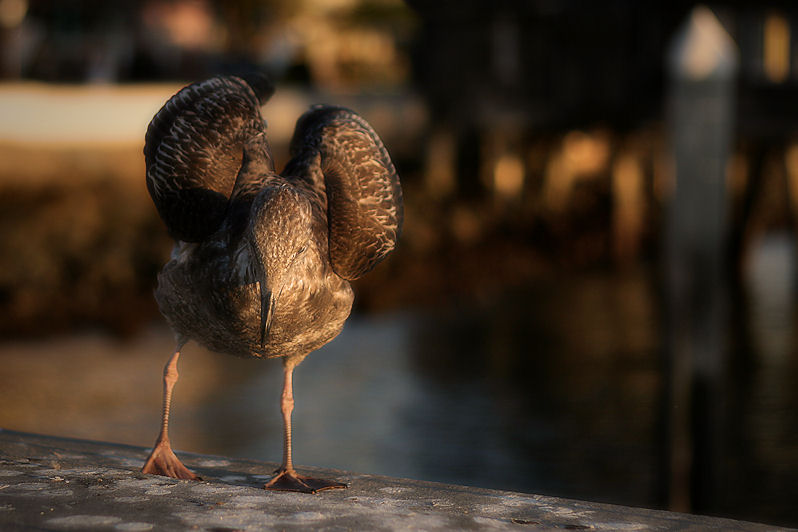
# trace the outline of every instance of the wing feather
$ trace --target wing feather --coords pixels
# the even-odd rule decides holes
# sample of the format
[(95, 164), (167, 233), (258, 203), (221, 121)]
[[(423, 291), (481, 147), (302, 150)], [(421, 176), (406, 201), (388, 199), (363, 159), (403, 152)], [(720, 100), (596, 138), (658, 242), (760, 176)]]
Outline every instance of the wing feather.
[[(159, 213), (174, 238), (195, 243), (202, 240), (221, 226), (242, 163), (244, 151), (254, 138), (264, 137), (265, 126), (260, 113), (260, 104), (271, 95), (271, 85), (260, 79), (257, 93), (247, 81), (236, 76), (214, 78), (187, 86), (172, 97), (153, 118), (147, 130), (144, 150), (148, 189)], [(270, 155), (266, 149), (257, 152), (272, 168)]]
[(339, 107), (314, 106), (298, 120), (291, 146), (293, 158), (286, 167), (284, 175), (297, 176), (312, 186), (326, 193), (328, 218), (330, 259), (335, 272), (343, 278), (350, 280), (358, 278), (372, 269), (393, 250), (400, 235), (403, 217), (402, 193), (399, 178), (388, 153), (377, 134), (365, 120), (353, 111)]

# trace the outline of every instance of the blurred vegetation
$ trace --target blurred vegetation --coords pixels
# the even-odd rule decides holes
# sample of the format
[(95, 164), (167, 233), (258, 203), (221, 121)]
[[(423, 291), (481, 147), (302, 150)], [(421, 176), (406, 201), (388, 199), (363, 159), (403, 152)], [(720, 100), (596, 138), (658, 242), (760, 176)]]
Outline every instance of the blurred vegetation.
[(105, 161), (94, 158), (76, 160), (73, 154), (56, 151), (46, 152), (36, 151), (28, 156), (51, 158), (60, 168), (52, 178), (21, 173), (14, 176), (0, 175), (0, 293), (0, 335), (52, 334), (78, 327), (100, 327), (124, 335), (135, 333), (143, 321), (149, 321), (157, 311), (152, 296), (156, 274), (168, 256), (171, 244), (142, 186), (134, 185), (113, 169), (128, 154), (108, 154)]

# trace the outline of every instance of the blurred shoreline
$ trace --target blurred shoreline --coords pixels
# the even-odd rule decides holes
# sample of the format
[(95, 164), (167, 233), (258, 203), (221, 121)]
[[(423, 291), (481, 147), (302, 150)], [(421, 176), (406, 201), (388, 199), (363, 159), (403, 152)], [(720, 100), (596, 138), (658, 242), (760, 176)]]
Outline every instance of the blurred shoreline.
[[(179, 87), (180, 83), (110, 86), (80, 86), (33, 83), (0, 83), (0, 113), (11, 118), (0, 124), (0, 299), (0, 338), (35, 337), (76, 329), (99, 328), (127, 337), (158, 315), (152, 295), (158, 271), (167, 260), (172, 244), (146, 192), (142, 146), (148, 120)], [(522, 238), (502, 234), (501, 212), (445, 198), (425, 200), (427, 185), (418, 162), (427, 123), (425, 108), (413, 93), (387, 92), (367, 94), (318, 92), (278, 87), (277, 93), (263, 108), (279, 169), (288, 161), (288, 145), (296, 119), (313, 103), (322, 101), (352, 107), (365, 115), (384, 138), (402, 175), (407, 207), (405, 232), (396, 255), (357, 283), (357, 310), (374, 310), (443, 303), (472, 292), (499, 291), (508, 283), (523, 282), (542, 270), (541, 256)], [(492, 225), (499, 238), (472, 238), (471, 233), (484, 233)], [(446, 236), (453, 223), (466, 240)]]
[[(654, 125), (621, 135), (599, 127), (527, 138), (525, 151), (502, 152), (500, 139), (489, 131), (476, 146), (485, 162), (473, 171), (482, 179), (477, 184), (452, 181), (459, 165), (450, 151), (455, 132), (433, 124), (417, 94), (399, 90), (367, 93), (321, 92), (278, 86), (275, 97), (262, 108), (279, 169), (288, 161), (288, 145), (295, 121), (312, 102), (327, 102), (351, 107), (364, 114), (387, 143), (402, 178), (406, 205), (405, 228), (395, 255), (356, 283), (356, 310), (369, 311), (444, 305), (457, 301), (500, 297), (506, 291), (561, 272), (654, 270), (661, 249), (661, 215), (671, 187), (660, 128)], [(147, 123), (160, 106), (180, 87), (179, 83), (81, 86), (32, 83), (0, 83), (0, 112), (16, 118), (0, 123), (0, 314), (0, 338), (46, 335), (74, 329), (99, 327), (125, 337), (159, 315), (152, 297), (157, 272), (168, 259), (172, 244), (146, 192), (142, 149)], [(763, 175), (762, 196), (740, 238), (750, 242), (774, 227), (784, 227), (787, 219), (778, 172)], [(750, 164), (741, 150), (731, 160), (728, 173), (732, 219), (740, 219)]]
[[(131, 334), (158, 315), (152, 295), (158, 271), (167, 260), (172, 244), (146, 192), (142, 146), (150, 117), (181, 87), (180, 83), (82, 86), (33, 83), (2, 83), (0, 89), (0, 181), (0, 337), (10, 338), (53, 334), (74, 328), (99, 327), (124, 336)], [(383, 93), (378, 95), (322, 94), (282, 87), (264, 109), (273, 148), (280, 167), (287, 162), (290, 137), (296, 120), (314, 102), (325, 101), (352, 106), (367, 115), (399, 151), (409, 151), (408, 140), (416, 137), (425, 120), (423, 108), (414, 96)], [(400, 115), (404, 128), (396, 130)]]

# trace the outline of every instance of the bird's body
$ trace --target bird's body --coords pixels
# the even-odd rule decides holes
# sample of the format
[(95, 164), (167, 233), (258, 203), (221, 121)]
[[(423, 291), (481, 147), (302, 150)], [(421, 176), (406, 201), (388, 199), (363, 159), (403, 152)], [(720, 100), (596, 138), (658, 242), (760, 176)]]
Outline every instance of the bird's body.
[(247, 233), (235, 234), (225, 223), (222, 229), (201, 243), (177, 242), (171, 258), (160, 274), (155, 295), (162, 313), (176, 333), (186, 339), (193, 339), (210, 350), (242, 357), (303, 357), (336, 337), (350, 313), (354, 295), (349, 283), (334, 272), (328, 259), (327, 228), (322, 222), (327, 217), (317, 199), (312, 218), (296, 222), (312, 224), (311, 232), (316, 238), (310, 239), (302, 256), (297, 258), (286, 273), (287, 280), (280, 290), (279, 305), (275, 306), (270, 333), (260, 346), (260, 329), (261, 297), (253, 265), (254, 259)]
[(266, 488), (311, 492), (344, 485), (296, 475), (291, 458), (292, 371), (306, 356), (338, 335), (352, 307), (353, 295), (349, 282), (369, 271), (394, 248), (402, 226), (402, 196), (397, 174), (379, 137), (361, 117), (347, 109), (315, 105), (298, 120), (291, 146), (292, 157), (280, 176), (275, 171), (259, 107), (271, 96), (271, 86), (261, 78), (220, 77), (187, 86), (170, 99), (151, 121), (146, 137), (147, 185), (156, 207), (176, 242), (172, 256), (159, 275), (155, 299), (176, 335), (178, 347), (164, 370), (164, 410), (161, 433), (143, 471), (182, 478), (198, 478), (181, 464), (171, 449), (167, 433), (172, 388), (177, 380), (177, 361), (182, 345), (191, 339), (212, 350), (241, 357), (281, 358), (286, 372), (281, 402), (285, 428), (284, 464)]

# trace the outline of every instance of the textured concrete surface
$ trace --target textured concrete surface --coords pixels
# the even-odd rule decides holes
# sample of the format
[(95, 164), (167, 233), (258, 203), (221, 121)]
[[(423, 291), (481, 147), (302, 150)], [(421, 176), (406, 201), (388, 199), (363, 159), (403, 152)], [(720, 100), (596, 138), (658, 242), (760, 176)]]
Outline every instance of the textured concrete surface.
[(143, 475), (138, 472), (148, 451), (143, 448), (27, 434), (0, 429), (0, 530), (206, 530), (210, 531), (319, 529), (328, 530), (773, 530), (777, 528), (758, 524), (539, 496), (317, 469), (299, 469), (350, 483), (349, 489), (329, 491), (314, 495), (265, 491), (261, 487), (277, 464), (180, 453), (185, 463), (205, 479), (200, 482), (175, 480), (163, 477)]

